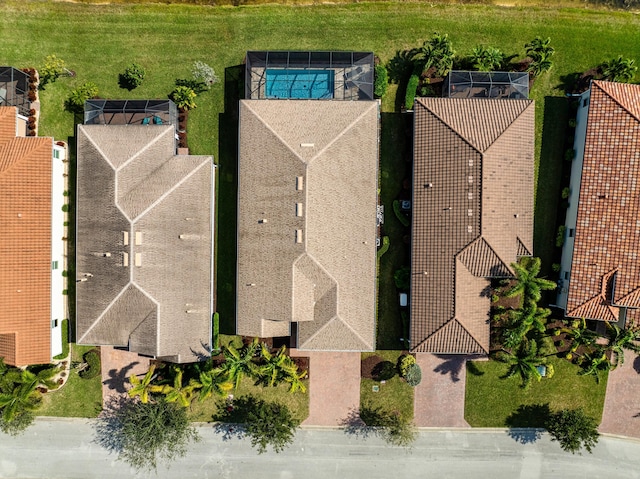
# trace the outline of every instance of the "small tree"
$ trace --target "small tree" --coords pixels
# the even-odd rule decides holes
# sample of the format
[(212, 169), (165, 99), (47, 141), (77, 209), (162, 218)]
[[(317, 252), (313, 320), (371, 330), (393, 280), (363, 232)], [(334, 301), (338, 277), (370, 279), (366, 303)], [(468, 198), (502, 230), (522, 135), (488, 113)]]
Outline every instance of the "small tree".
[(110, 450), (119, 454), (119, 459), (139, 470), (156, 470), (159, 461), (170, 462), (186, 454), (188, 445), (199, 440), (197, 432), (189, 423), (186, 410), (174, 403), (169, 403), (163, 400), (145, 403), (122, 399), (111, 404), (99, 419), (97, 425), (98, 443)]
[(359, 417), (368, 426), (377, 428), (377, 434), (390, 444), (396, 446), (408, 446), (415, 441), (417, 434), (414, 426), (411, 421), (402, 415), (397, 411), (386, 411), (379, 407), (374, 407), (370, 405), (363, 405), (360, 410)]
[(195, 99), (197, 95), (195, 91), (191, 88), (187, 86), (177, 86), (170, 95), (170, 97), (174, 102), (178, 108), (184, 110), (188, 110), (196, 108)]
[(452, 68), (455, 55), (455, 51), (453, 50), (451, 41), (447, 34), (440, 34), (436, 32), (433, 34), (432, 38), (424, 42), (422, 47), (418, 50), (423, 64), (422, 69), (426, 70), (433, 67), (438, 75), (445, 77)]
[(629, 83), (633, 78), (639, 68), (635, 65), (635, 60), (627, 58), (623, 58), (621, 55), (616, 58), (603, 62), (599, 67), (605, 80), (616, 82)]
[(204, 88), (204, 90), (208, 90), (215, 84), (219, 82), (219, 79), (215, 73), (214, 69), (206, 63), (199, 61), (195, 61), (192, 68), (192, 75), (194, 80)]
[(597, 422), (591, 417), (585, 414), (581, 408), (576, 409), (565, 409), (551, 414), (547, 421), (546, 428), (551, 436), (553, 441), (558, 441), (562, 449), (575, 454), (583, 448), (591, 453), (593, 448), (597, 444), (599, 436), (597, 429)]
[(98, 88), (96, 84), (92, 82), (85, 82), (85, 83), (74, 89), (65, 102), (65, 109), (72, 113), (81, 114), (84, 110), (84, 105), (86, 101), (97, 96), (98, 94)]
[(65, 61), (54, 54), (51, 54), (46, 57), (43, 65), (38, 68), (40, 80), (40, 87), (43, 88), (46, 84), (55, 82), (62, 74), (68, 72)]
[(136, 63), (133, 63), (125, 69), (124, 73), (120, 74), (119, 79), (120, 88), (124, 88), (130, 91), (141, 85), (146, 75), (146, 71), (143, 67)]
[(537, 343), (533, 340), (529, 340), (525, 338), (513, 353), (509, 353), (502, 351), (497, 354), (496, 359), (509, 365), (509, 369), (502, 378), (505, 379), (518, 375), (522, 379), (521, 388), (528, 388), (533, 379), (540, 381), (541, 375), (536, 367), (545, 363), (545, 358), (539, 354)]
[(155, 365), (151, 365), (148, 371), (142, 379), (138, 378), (135, 374), (130, 376), (129, 381), (132, 386), (128, 391), (129, 397), (133, 398), (140, 395), (140, 400), (144, 403), (148, 403), (152, 394), (161, 392), (164, 388), (164, 386), (156, 385), (152, 383), (154, 372), (155, 374)]
[(296, 430), (300, 423), (298, 419), (294, 417), (286, 405), (276, 402), (267, 402), (252, 396), (247, 396), (236, 401), (234, 406), (245, 412), (245, 431), (250, 440), (253, 447), (257, 447), (259, 455), (266, 452), (268, 446), (272, 447), (277, 454), (290, 445), (293, 440)]
[(498, 48), (481, 46), (473, 48), (470, 59), (474, 67), (475, 68), (480, 71), (485, 71), (500, 70), (505, 60), (504, 54)]

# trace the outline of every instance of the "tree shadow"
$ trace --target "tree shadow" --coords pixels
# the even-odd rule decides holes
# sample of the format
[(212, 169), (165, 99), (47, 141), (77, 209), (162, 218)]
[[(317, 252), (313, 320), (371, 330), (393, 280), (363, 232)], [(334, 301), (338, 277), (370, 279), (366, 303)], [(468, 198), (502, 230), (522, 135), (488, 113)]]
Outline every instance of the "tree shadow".
[(357, 408), (351, 408), (348, 414), (345, 418), (341, 419), (339, 425), (344, 428), (344, 434), (360, 439), (366, 439), (372, 435), (373, 435), (374, 431), (371, 427), (367, 426), (360, 416), (360, 410)]
[(638, 357), (637, 355), (633, 362), (633, 367), (635, 371), (639, 374), (640, 374), (640, 354)]
[(468, 361), (466, 362), (467, 372), (475, 376), (481, 376), (485, 374), (485, 372), (479, 369), (474, 361)]
[(136, 88), (136, 84), (135, 86), (130, 80), (128, 80), (124, 74), (120, 73), (118, 76), (118, 84), (121, 89), (125, 89), (129, 91), (131, 91)]
[(460, 373), (465, 363), (466, 359), (464, 356), (456, 355), (441, 355), (435, 354), (436, 357), (444, 361), (436, 367), (433, 371), (442, 375), (451, 375), (451, 382), (456, 382), (460, 381)]
[(134, 366), (140, 363), (137, 361), (130, 364), (119, 370), (114, 369), (110, 369), (108, 373), (109, 379), (103, 381), (103, 384), (108, 386), (109, 390), (114, 390), (119, 393), (126, 393), (125, 383), (127, 382), (129, 376), (128, 373)]
[(102, 412), (98, 417), (95, 427), (95, 434), (94, 442), (104, 448), (110, 453), (114, 453), (119, 454), (123, 449), (122, 423), (118, 418), (117, 412), (122, 409), (130, 406), (134, 401), (124, 396), (111, 396), (105, 403)]
[(540, 439), (544, 431), (543, 427), (547, 419), (551, 413), (549, 403), (543, 404), (531, 404), (519, 406), (517, 410), (507, 417), (505, 423), (509, 429), (508, 434), (517, 442), (524, 444), (533, 443)]

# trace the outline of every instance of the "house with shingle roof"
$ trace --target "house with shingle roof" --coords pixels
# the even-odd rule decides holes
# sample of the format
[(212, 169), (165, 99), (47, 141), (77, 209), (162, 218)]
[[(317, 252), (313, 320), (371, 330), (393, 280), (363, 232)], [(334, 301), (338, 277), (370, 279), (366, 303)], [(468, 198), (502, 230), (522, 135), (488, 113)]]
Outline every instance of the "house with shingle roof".
[(178, 363), (194, 362), (210, 355), (212, 344), (213, 270), (214, 164), (211, 156), (176, 155), (175, 125), (147, 123), (135, 124), (87, 124), (78, 126), (76, 289), (77, 341), (81, 344), (114, 345), (140, 354)]
[(290, 337), (300, 350), (370, 351), (375, 349), (377, 208), (378, 142), (379, 103), (375, 101), (261, 100), (240, 101), (239, 145), (237, 311), (237, 334), (261, 337)]
[(48, 363), (55, 356), (62, 352), (61, 334), (64, 309), (62, 277), (63, 175), (64, 148), (54, 144), (52, 138), (19, 136), (19, 113), (17, 107), (0, 107), (0, 355), (7, 364), (19, 366)]
[(419, 98), (414, 106), (414, 146), (411, 261), (410, 348), (412, 352), (427, 352), (447, 354), (485, 354), (489, 353), (490, 278), (509, 278), (514, 275), (510, 265), (520, 257), (533, 255), (534, 128), (534, 102), (526, 99), (438, 98)]
[(625, 84), (603, 81), (592, 81), (590, 90), (581, 95), (577, 117), (574, 149), (576, 154), (572, 167), (569, 202), (566, 218), (566, 235), (563, 251), (557, 304), (565, 309), (566, 315), (570, 317), (625, 323), (639, 318), (640, 298), (640, 264), (638, 251), (640, 246), (640, 199), (637, 193), (640, 174), (640, 85)]

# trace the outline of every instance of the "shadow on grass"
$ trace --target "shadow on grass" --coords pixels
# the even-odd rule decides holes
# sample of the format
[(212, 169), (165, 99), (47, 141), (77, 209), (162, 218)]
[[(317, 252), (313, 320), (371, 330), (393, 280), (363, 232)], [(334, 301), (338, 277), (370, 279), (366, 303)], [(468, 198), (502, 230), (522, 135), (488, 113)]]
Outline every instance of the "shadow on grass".
[(479, 369), (474, 361), (468, 361), (466, 362), (467, 372), (475, 376), (481, 376), (485, 374), (485, 372)]
[(224, 112), (219, 115), (219, 134), (218, 181), (217, 188), (219, 201), (217, 201), (217, 241), (216, 308), (220, 316), (220, 332), (224, 334), (235, 334), (236, 268), (237, 192), (238, 168), (237, 154), (238, 148), (238, 133), (239, 101), (243, 96), (243, 65), (237, 65), (225, 69), (224, 96)]
[(524, 444), (533, 443), (540, 439), (544, 431), (543, 427), (547, 419), (551, 413), (549, 403), (537, 404), (522, 405), (505, 420), (506, 424), (509, 429), (508, 434), (517, 442)]

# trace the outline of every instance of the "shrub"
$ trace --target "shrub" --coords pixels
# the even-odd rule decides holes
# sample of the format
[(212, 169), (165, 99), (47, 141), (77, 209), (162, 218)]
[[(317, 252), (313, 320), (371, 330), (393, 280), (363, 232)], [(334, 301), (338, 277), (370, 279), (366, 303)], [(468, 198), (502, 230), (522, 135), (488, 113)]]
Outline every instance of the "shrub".
[(79, 372), (79, 376), (84, 379), (93, 379), (101, 374), (101, 365), (100, 356), (97, 350), (90, 350), (83, 355), (83, 360), (87, 363), (87, 367), (83, 370)]
[(565, 225), (560, 225), (557, 231), (556, 242), (555, 242), (557, 247), (562, 247), (565, 241), (565, 237), (566, 227)]
[(65, 61), (53, 54), (47, 56), (44, 61), (44, 65), (39, 67), (40, 83), (43, 88), (48, 83), (52, 83), (64, 73), (67, 71)]
[(422, 378), (421, 375), (421, 370), (418, 364), (414, 363), (408, 367), (407, 372), (405, 377), (406, 381), (410, 386), (414, 387), (420, 384)]
[(64, 212), (68, 212), (69, 210), (69, 204), (63, 204), (62, 207), (62, 211)]
[(378, 251), (377, 252), (377, 256), (378, 260), (387, 252), (390, 246), (390, 240), (388, 236), (384, 236), (382, 239), (382, 245)]
[(553, 263), (552, 266), (552, 271), (558, 273), (561, 269), (561, 265), (558, 263)]
[(497, 48), (480, 46), (473, 49), (470, 57), (470, 61), (477, 70), (482, 71), (500, 70), (505, 60), (505, 55)]
[(121, 87), (130, 90), (132, 90), (141, 85), (145, 77), (146, 73), (145, 69), (137, 63), (133, 63), (125, 69), (124, 73), (120, 74), (119, 81)]
[(568, 124), (570, 128), (575, 128), (577, 124), (577, 123), (576, 119), (573, 119), (573, 118), (569, 120)]
[(70, 223), (68, 222), (70, 221), (64, 221), (63, 224), (63, 226), (68, 227)]
[(96, 84), (92, 82), (85, 82), (85, 83), (74, 89), (66, 100), (64, 105), (66, 110), (72, 113), (82, 114), (84, 110), (84, 103), (88, 100), (97, 96), (98, 94), (98, 88)]
[(396, 367), (392, 362), (388, 361), (382, 361), (376, 365), (373, 370), (373, 375), (376, 381), (384, 381), (389, 380), (396, 375)]
[(568, 187), (564, 187), (561, 193), (562, 199), (568, 199), (570, 195), (570, 188)]
[(67, 270), (63, 270), (62, 272), (62, 276), (64, 277), (68, 277), (68, 272)]
[(405, 108), (412, 111), (414, 103), (417, 90), (419, 83), (419, 76), (416, 74), (412, 74), (408, 81), (407, 86), (405, 97)]
[(177, 86), (170, 95), (171, 98), (179, 109), (187, 110), (196, 108), (195, 99), (197, 95), (195, 91), (191, 88), (187, 86)]
[(382, 65), (376, 65), (374, 73), (375, 74), (374, 87), (374, 93), (375, 97), (380, 98), (384, 96), (387, 90), (388, 82), (388, 74), (386, 68)]
[(218, 83), (219, 79), (215, 73), (214, 69), (206, 63), (199, 61), (195, 61), (192, 68), (192, 74), (194, 81), (200, 85), (203, 90), (209, 90), (213, 84)]
[(29, 91), (28, 94), (28, 98), (30, 102), (35, 102), (37, 98), (36, 93), (33, 91)]
[(416, 363), (416, 360), (414, 356), (410, 354), (406, 354), (408, 355), (403, 355), (399, 358), (398, 363), (398, 368), (400, 376), (404, 378), (407, 374), (408, 370), (410, 366)]
[(219, 313), (215, 312), (213, 316), (213, 349), (214, 351), (218, 351), (220, 350), (219, 343)]
[(405, 266), (395, 271), (394, 276), (394, 282), (397, 289), (402, 290), (410, 290), (411, 272), (409, 266)]
[(565, 151), (565, 155), (564, 157), (565, 161), (571, 161), (574, 159), (575, 155), (575, 150), (570, 148)]

